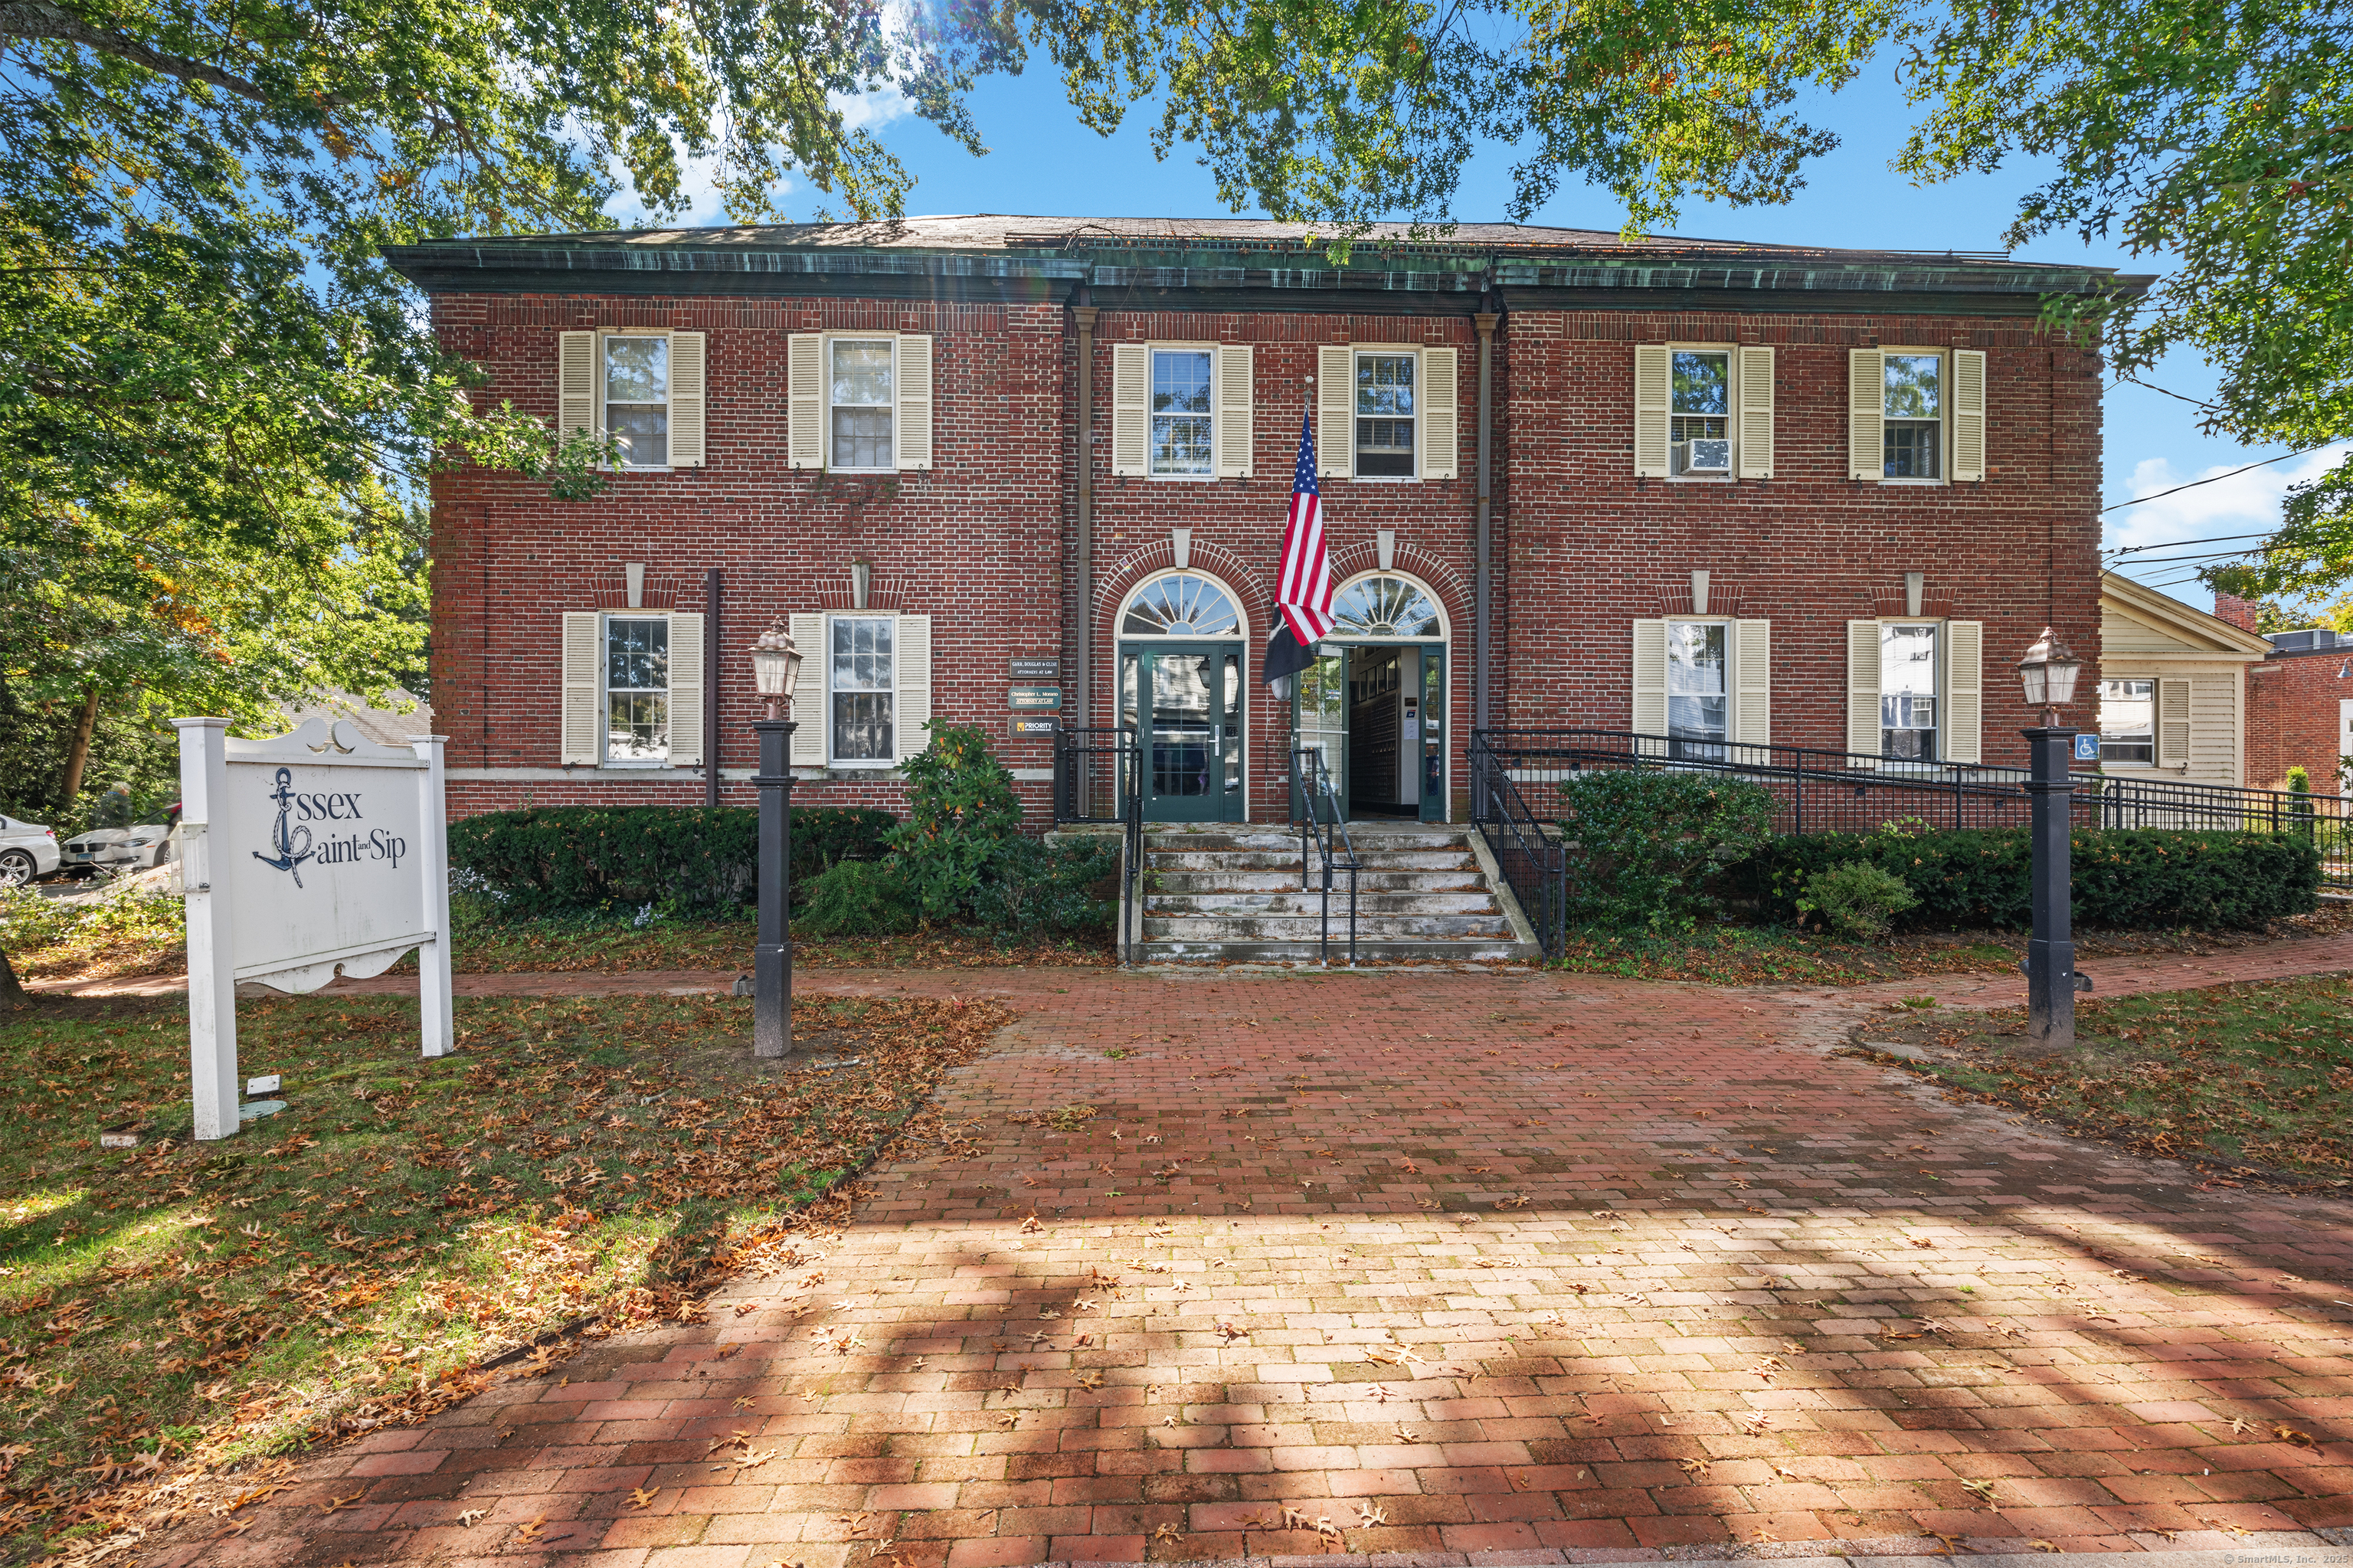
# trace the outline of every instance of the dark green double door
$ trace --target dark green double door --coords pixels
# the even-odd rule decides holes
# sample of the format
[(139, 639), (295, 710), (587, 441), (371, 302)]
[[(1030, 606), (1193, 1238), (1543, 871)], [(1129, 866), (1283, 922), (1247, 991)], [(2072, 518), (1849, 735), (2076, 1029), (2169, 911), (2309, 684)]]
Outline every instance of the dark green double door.
[(1240, 821), (1243, 818), (1242, 714), (1243, 644), (1204, 641), (1165, 643), (1124, 642), (1121, 646), (1121, 723), (1134, 726), (1140, 748), (1145, 818), (1160, 821)]

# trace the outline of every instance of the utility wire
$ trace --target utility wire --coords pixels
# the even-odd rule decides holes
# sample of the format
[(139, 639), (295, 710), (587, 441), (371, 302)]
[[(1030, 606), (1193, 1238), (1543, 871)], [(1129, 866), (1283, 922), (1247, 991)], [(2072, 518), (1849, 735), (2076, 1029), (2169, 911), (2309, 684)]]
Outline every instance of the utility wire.
[(2220, 481), (2255, 469), (2322, 450), (2317, 447), (2282, 454), (2221, 473), (2174, 486), (2168, 489), (2102, 508), (2101, 515), (2110, 511), (2139, 505), (2187, 489)]

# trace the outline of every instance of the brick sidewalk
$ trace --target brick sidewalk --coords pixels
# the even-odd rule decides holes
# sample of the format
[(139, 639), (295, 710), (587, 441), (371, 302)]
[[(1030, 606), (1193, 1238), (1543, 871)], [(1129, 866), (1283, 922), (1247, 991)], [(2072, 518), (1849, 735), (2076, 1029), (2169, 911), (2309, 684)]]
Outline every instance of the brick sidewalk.
[[(2055, 1139), (1857, 1060), (1826, 1055), (1862, 1002), (1550, 975), (1151, 976), (1043, 970), (811, 976), (809, 990), (1007, 995), (1023, 1017), (943, 1092), (981, 1152), (911, 1151), (871, 1172), (854, 1224), (800, 1279), (738, 1280), (704, 1322), (599, 1342), (547, 1377), (511, 1381), (430, 1422), (326, 1453), (239, 1538), (193, 1542), (150, 1559), (168, 1564), (551, 1562), (613, 1568), (980, 1564), (1307, 1552), (1689, 1554), (1936, 1550), (1938, 1533), (1981, 1550), (2149, 1550), (2307, 1542), (2353, 1523), (2353, 1211), (2195, 1186), (2186, 1171)], [(1097, 1107), (1082, 1131), (1057, 1133), (1041, 1116), (1073, 1102)]]

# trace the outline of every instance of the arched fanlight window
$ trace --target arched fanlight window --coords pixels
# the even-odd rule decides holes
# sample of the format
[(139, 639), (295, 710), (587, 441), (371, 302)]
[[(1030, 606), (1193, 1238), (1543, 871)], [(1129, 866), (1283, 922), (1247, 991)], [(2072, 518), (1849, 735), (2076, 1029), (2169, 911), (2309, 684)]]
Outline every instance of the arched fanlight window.
[(1362, 578), (1341, 589), (1335, 599), (1333, 636), (1372, 639), (1436, 639), (1446, 635), (1440, 609), (1431, 595), (1419, 585), (1402, 577), (1381, 575)]
[(1231, 637), (1239, 634), (1240, 618), (1229, 595), (1221, 587), (1203, 576), (1181, 572), (1159, 577), (1143, 586), (1129, 600), (1120, 622), (1120, 635), (1163, 638), (1186, 637)]

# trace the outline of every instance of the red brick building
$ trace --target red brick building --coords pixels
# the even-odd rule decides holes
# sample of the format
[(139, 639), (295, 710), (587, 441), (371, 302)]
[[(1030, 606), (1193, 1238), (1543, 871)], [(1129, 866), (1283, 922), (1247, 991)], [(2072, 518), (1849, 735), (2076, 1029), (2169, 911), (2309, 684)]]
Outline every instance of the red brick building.
[[(2025, 712), (2009, 666), (2047, 622), (2098, 660), (2100, 389), (2096, 359), (2036, 330), (2042, 298), (2111, 286), (2111, 274), (1963, 256), (1852, 252), (1472, 224), (1437, 243), (1385, 232), (1338, 262), (1285, 225), (980, 217), (853, 225), (622, 233), (417, 245), (391, 256), (427, 292), (443, 344), (488, 371), (480, 397), (618, 440), (626, 459), (597, 499), (565, 503), (512, 473), (459, 471), (435, 482), (435, 688), (458, 811), (533, 801), (695, 801), (715, 763), (728, 800), (749, 799), (748, 641), (781, 615), (806, 652), (793, 754), (803, 803), (889, 801), (929, 719), (983, 725), (1043, 818), (1053, 745), (1015, 725), (1057, 715), (1067, 725), (1135, 722), (1153, 742), (1147, 803), (1155, 818), (1282, 820), (1293, 737), (1325, 738), (1360, 815), (1459, 816), (1472, 725), (1627, 726), (1687, 747), (1763, 741), (1949, 762), (2022, 764)], [(1302, 421), (1314, 429), (1341, 620), (1324, 659), (1281, 695), (1258, 678)]]
[[(2245, 776), (2248, 785), (2282, 789), (2292, 766), (2305, 767), (2314, 794), (2342, 794), (2341, 758), (2353, 753), (2353, 638), (2321, 627), (2269, 634), (2273, 652), (2248, 669)], [(2232, 595), (2217, 594), (2216, 616), (2249, 631), (2256, 630), (2255, 606)]]

